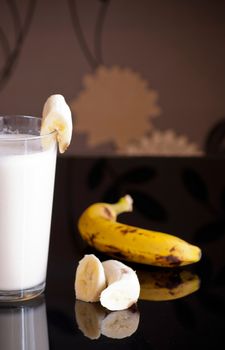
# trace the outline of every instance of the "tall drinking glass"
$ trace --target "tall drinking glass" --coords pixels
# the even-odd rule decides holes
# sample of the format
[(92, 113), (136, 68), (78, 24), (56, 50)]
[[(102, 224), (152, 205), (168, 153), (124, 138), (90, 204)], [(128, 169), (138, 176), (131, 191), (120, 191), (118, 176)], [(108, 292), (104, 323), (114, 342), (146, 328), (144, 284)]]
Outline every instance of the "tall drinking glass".
[(55, 131), (45, 136), (40, 136), (41, 119), (27, 116), (0, 116), (0, 301), (7, 301), (24, 300), (32, 298), (43, 292), (45, 287), (52, 209), (57, 149)]

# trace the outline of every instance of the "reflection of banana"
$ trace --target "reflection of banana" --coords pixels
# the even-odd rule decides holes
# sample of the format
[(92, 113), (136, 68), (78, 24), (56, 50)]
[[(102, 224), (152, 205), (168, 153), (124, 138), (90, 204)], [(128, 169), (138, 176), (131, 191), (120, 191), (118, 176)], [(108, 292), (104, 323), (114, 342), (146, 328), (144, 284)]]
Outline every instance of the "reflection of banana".
[(133, 310), (127, 309), (128, 310), (117, 311), (111, 312), (102, 322), (101, 330), (102, 334), (110, 338), (120, 339), (131, 336), (137, 329), (138, 328), (139, 320), (140, 316), (138, 311), (134, 312)]
[(140, 294), (140, 299), (144, 300), (157, 301), (163, 301), (176, 299), (181, 298), (190, 294), (198, 290), (200, 286), (200, 280), (198, 276), (188, 271), (183, 270), (179, 271), (165, 270), (160, 271), (136, 271), (140, 282), (141, 289)]
[(100, 337), (101, 333), (101, 324), (106, 314), (106, 312), (104, 308), (98, 303), (89, 303), (78, 300), (76, 300), (75, 307), (75, 314), (77, 323), (79, 328), (85, 336), (91, 339), (97, 339)]
[(76, 321), (80, 330), (81, 330), (84, 335), (90, 339), (98, 339), (101, 334), (106, 336), (110, 338), (120, 339), (131, 336), (138, 328), (139, 320), (140, 316), (138, 311), (129, 309), (121, 311), (117, 311), (107, 314), (106, 309), (102, 307), (99, 303), (89, 303), (76, 300), (75, 307), (75, 311)]
[(123, 212), (132, 211), (132, 199), (128, 194), (114, 204), (104, 203), (96, 203), (87, 208), (80, 217), (78, 223), (79, 230), (83, 239), (98, 250), (120, 259), (146, 264), (171, 267), (190, 264), (198, 261), (201, 257), (201, 250), (196, 246), (192, 245), (177, 237), (169, 234), (153, 231), (131, 226), (117, 222), (117, 215)]

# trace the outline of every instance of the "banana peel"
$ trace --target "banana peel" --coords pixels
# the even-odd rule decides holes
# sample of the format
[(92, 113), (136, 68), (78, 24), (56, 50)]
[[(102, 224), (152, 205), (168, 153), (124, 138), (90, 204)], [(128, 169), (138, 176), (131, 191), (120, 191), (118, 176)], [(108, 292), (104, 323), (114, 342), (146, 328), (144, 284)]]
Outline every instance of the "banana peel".
[(200, 260), (201, 256), (201, 252), (200, 248), (187, 242), (180, 238), (170, 234), (145, 229), (124, 224), (117, 221), (117, 217), (120, 213), (132, 211), (132, 205), (133, 201), (130, 195), (126, 195), (120, 199), (117, 203), (112, 204), (106, 203), (95, 203), (91, 205), (83, 212), (78, 221), (78, 228), (82, 238), (91, 246), (97, 250), (120, 260), (124, 260), (143, 264), (160, 266), (165, 267), (174, 267), (186, 265), (194, 263)]

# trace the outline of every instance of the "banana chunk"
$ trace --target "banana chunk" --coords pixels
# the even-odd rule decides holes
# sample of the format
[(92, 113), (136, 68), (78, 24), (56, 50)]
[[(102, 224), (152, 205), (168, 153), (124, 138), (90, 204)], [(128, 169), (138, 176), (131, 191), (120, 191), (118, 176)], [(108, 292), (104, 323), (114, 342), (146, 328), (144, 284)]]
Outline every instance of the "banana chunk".
[(136, 274), (134, 270), (122, 263), (116, 260), (109, 260), (102, 263), (104, 270), (108, 287), (102, 291), (100, 298), (101, 304), (109, 310), (114, 311), (127, 309), (135, 303), (137, 302), (140, 292), (140, 286), (139, 281)]
[(76, 298), (83, 301), (90, 302), (94, 302), (99, 301), (101, 292), (106, 288), (106, 279), (103, 266), (99, 259), (95, 255), (91, 254), (89, 255), (85, 255), (84, 258), (79, 261), (78, 267), (76, 271), (75, 282), (75, 288)]
[(43, 109), (42, 116), (41, 135), (45, 135), (52, 132), (56, 130), (57, 132), (57, 140), (59, 145), (59, 149), (60, 153), (64, 153), (70, 144), (72, 136), (72, 120), (71, 111), (65, 100), (63, 96), (59, 94), (54, 94), (49, 97), (45, 103)]

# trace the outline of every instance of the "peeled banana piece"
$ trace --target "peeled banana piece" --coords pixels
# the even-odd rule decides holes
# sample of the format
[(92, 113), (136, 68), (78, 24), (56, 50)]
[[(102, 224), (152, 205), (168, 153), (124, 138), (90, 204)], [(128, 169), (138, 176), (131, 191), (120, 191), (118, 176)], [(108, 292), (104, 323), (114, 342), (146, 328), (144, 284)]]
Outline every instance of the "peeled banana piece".
[(76, 300), (75, 307), (75, 314), (76, 320), (78, 327), (84, 335), (90, 339), (98, 339), (102, 335), (107, 337), (116, 339), (120, 339), (131, 336), (137, 329), (139, 324), (140, 315), (138, 310), (129, 310), (116, 311), (108, 313), (105, 308), (98, 303), (89, 303)]
[(85, 256), (79, 262), (75, 276), (75, 293), (78, 300), (89, 302), (95, 302), (100, 301), (102, 305), (109, 310), (113, 311), (126, 309), (128, 308), (137, 302), (140, 292), (140, 285), (135, 271), (126, 265), (116, 260), (109, 260), (102, 263), (100, 261), (93, 253)]
[(132, 211), (132, 206), (133, 200), (128, 194), (120, 199), (117, 203), (113, 204), (105, 203), (97, 203), (93, 204), (86, 209), (80, 217), (78, 221), (78, 229), (83, 239), (91, 246), (100, 251), (120, 260), (124, 260), (139, 263), (167, 267), (171, 267), (187, 265), (199, 261), (201, 257), (201, 252), (200, 248), (189, 243), (175, 236), (166, 233), (158, 232), (124, 224), (117, 221), (117, 217), (120, 213)]
[(99, 259), (95, 255), (91, 254), (89, 255), (85, 255), (83, 259), (80, 260), (76, 271), (75, 280), (75, 288), (76, 298), (83, 301), (90, 302), (94, 302), (99, 301), (101, 292), (106, 288), (106, 279), (104, 269)]
[(102, 263), (104, 270), (106, 278), (107, 288), (102, 291), (100, 296), (100, 300), (101, 304), (109, 310), (122, 310), (127, 309), (137, 302), (140, 292), (140, 285), (136, 274), (134, 270), (122, 263), (118, 261), (114, 260), (109, 260)]
[[(41, 135), (45, 135), (55, 131), (57, 132), (57, 140), (59, 145), (59, 149), (60, 153), (64, 153), (70, 144), (71, 142), (73, 126), (72, 123), (72, 116), (71, 111), (63, 96), (59, 94), (56, 94), (49, 96), (45, 103), (43, 108), (42, 115)], [(44, 147), (49, 145), (42, 144)], [(48, 142), (45, 139), (44, 142)]]
[(200, 287), (200, 280), (198, 276), (190, 271), (186, 270), (176, 271), (165, 269), (161, 271), (152, 271), (138, 270), (137, 273), (140, 283), (141, 290), (140, 291), (140, 300), (157, 301), (165, 301), (172, 300), (184, 297), (197, 291)]

